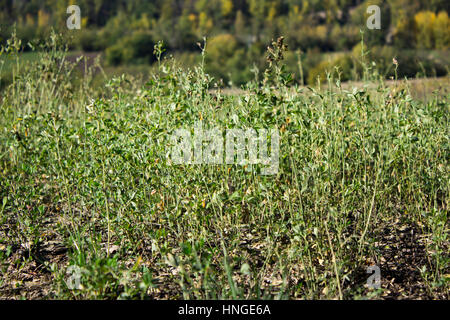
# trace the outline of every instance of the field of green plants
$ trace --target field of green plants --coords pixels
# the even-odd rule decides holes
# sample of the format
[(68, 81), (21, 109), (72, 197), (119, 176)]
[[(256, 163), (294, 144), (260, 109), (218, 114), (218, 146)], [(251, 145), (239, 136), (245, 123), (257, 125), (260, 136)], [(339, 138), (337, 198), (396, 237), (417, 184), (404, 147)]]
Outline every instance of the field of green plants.
[[(54, 34), (48, 43), (37, 49), (38, 59), (24, 63), (18, 54), (19, 40), (12, 38), (1, 53), (13, 59), (11, 84), (0, 93), (0, 298), (21, 299), (305, 299), (448, 299), (449, 279), (448, 203), (449, 199), (449, 86), (430, 94), (426, 102), (413, 98), (408, 82), (395, 79), (389, 86), (378, 76), (362, 50), (360, 62), (364, 73), (362, 86), (341, 86), (338, 72), (330, 74), (327, 81), (314, 87), (290, 86), (291, 78), (283, 66), (284, 45), (281, 38), (270, 47), (266, 71), (255, 71), (255, 80), (247, 84), (239, 94), (228, 94), (204, 71), (209, 49), (202, 50), (202, 63), (191, 70), (180, 69), (175, 60), (161, 58), (162, 44), (154, 46), (158, 69), (143, 86), (129, 75), (106, 80), (103, 86), (92, 86), (93, 72), (88, 68), (73, 81), (77, 63), (83, 65), (83, 60), (70, 62)], [(278, 129), (280, 133), (279, 172), (274, 175), (262, 175), (260, 166), (216, 165), (174, 165), (168, 157), (171, 133), (178, 128), (192, 129), (201, 119), (206, 127), (231, 128)], [(369, 288), (367, 268), (374, 265), (380, 267), (381, 289)]]

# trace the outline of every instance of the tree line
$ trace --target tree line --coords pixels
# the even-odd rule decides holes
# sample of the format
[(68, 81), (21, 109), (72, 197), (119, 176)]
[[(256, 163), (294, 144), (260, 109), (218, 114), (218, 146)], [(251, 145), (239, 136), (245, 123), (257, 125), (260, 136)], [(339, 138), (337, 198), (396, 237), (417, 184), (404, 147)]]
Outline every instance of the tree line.
[[(162, 40), (166, 47), (166, 52), (177, 54), (189, 64), (196, 59), (189, 53), (198, 53), (198, 42), (208, 37), (208, 67), (215, 76), (239, 83), (246, 81), (251, 75), (252, 65), (261, 66), (264, 62), (264, 52), (267, 45), (273, 39), (283, 35), (292, 53), (287, 57), (293, 70), (297, 69), (299, 58), (305, 73), (305, 79), (314, 78), (321, 62), (323, 67), (334, 62), (324, 63), (322, 53), (345, 52), (350, 60), (350, 54), (360, 43), (363, 31), (365, 44), (382, 55), (383, 61), (393, 59), (386, 54), (402, 55), (410, 51), (421, 52), (428, 50), (447, 50), (450, 45), (450, 35), (449, 2), (445, 0), (373, 0), (369, 1), (355, 0), (155, 0), (151, 1), (123, 0), (0, 0), (1, 42), (5, 41), (14, 26), (23, 43), (45, 37), (52, 27), (67, 35), (72, 49), (76, 50), (105, 52), (106, 63), (113, 65), (132, 63), (150, 63), (154, 62), (153, 47), (156, 42)], [(81, 30), (68, 31), (66, 27), (67, 7), (76, 3), (81, 9)], [(366, 8), (370, 5), (378, 5), (381, 10), (381, 30), (370, 30), (365, 26), (368, 15)], [(445, 73), (445, 62), (431, 66), (435, 73)], [(410, 53), (402, 62), (413, 60)], [(417, 69), (405, 73), (417, 73)], [(333, 60), (342, 59), (342, 55)]]

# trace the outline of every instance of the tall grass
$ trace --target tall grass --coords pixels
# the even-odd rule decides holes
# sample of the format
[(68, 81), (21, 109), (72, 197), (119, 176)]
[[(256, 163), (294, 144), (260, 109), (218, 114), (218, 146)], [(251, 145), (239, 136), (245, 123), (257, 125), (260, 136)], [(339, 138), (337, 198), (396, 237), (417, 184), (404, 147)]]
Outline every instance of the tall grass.
[[(283, 68), (283, 43), (274, 43), (269, 52), (269, 65), (261, 82), (249, 83), (240, 95), (228, 95), (215, 88), (215, 80), (205, 73), (203, 64), (190, 71), (183, 71), (174, 60), (160, 60), (159, 69), (142, 88), (125, 76), (109, 80), (97, 91), (90, 87), (89, 71), (75, 84), (69, 78), (75, 66), (65, 61), (65, 54), (55, 35), (40, 52), (41, 59), (24, 66), (18, 59), (15, 79), (2, 93), (0, 127), (0, 197), (3, 201), (0, 213), (0, 241), (1, 285), (5, 296), (14, 295), (7, 290), (16, 286), (15, 294), (32, 297), (23, 275), (32, 271), (41, 282), (50, 273), (50, 284), (41, 286), (43, 296), (49, 298), (184, 298), (188, 299), (261, 298), (351, 299), (389, 296), (395, 290), (398, 297), (412, 297), (412, 293), (433, 298), (448, 298), (448, 217), (449, 172), (448, 97), (436, 97), (426, 103), (412, 99), (407, 85), (388, 87), (380, 81), (375, 89), (361, 88), (343, 89), (338, 79), (328, 78), (329, 86), (320, 89), (289, 86), (290, 78)], [(280, 167), (277, 176), (262, 176), (258, 166), (246, 167), (231, 165), (171, 165), (167, 157), (172, 132), (180, 127), (192, 129), (199, 119), (208, 127), (231, 128), (278, 128), (281, 134)], [(381, 267), (382, 289), (373, 290), (366, 287), (366, 268), (374, 264)], [(81, 271), (81, 286), (75, 290), (68, 289), (66, 269), (76, 265)]]

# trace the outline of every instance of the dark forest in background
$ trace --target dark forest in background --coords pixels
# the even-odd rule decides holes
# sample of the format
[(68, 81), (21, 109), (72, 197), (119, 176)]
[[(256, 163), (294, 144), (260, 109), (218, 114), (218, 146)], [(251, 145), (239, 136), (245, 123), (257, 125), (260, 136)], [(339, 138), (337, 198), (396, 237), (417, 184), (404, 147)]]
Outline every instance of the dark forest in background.
[[(382, 76), (388, 78), (394, 75), (393, 57), (399, 61), (398, 75), (411, 77), (420, 76), (441, 76), (447, 74), (450, 37), (449, 0), (376, 0), (372, 1), (348, 0), (161, 0), (148, 1), (128, 0), (80, 0), (76, 1), (46, 0), (0, 0), (0, 42), (4, 44), (14, 29), (22, 40), (24, 51), (30, 50), (26, 43), (46, 39), (52, 28), (64, 34), (72, 51), (85, 52), (102, 52), (105, 65), (113, 66), (117, 65), (150, 64), (154, 62), (153, 47), (156, 42), (163, 40), (167, 53), (174, 54), (183, 65), (191, 66), (200, 59), (198, 43), (207, 37), (206, 70), (217, 78), (238, 85), (255, 77), (253, 70), (262, 69), (265, 62), (264, 53), (271, 40), (283, 34), (289, 47), (286, 62), (296, 81), (304, 83), (314, 83), (319, 76), (324, 80), (326, 70), (332, 70), (335, 65), (341, 66), (341, 80), (357, 79), (360, 73), (361, 41), (363, 36), (368, 61), (373, 61)], [(67, 30), (66, 21), (69, 16), (66, 11), (70, 3), (81, 7), (82, 30)], [(367, 30), (367, 7), (374, 4), (381, 8), (381, 30)]]

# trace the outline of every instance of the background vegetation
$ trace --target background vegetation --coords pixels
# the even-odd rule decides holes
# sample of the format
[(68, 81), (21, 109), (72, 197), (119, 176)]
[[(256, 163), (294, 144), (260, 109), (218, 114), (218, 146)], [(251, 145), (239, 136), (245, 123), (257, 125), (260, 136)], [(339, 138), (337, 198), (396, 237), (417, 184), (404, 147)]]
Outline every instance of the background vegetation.
[[(392, 58), (396, 57), (399, 62), (398, 76), (442, 76), (448, 72), (450, 37), (449, 3), (445, 0), (329, 0), (325, 1), (313, 0), (158, 0), (150, 1), (128, 0), (82, 0), (78, 1), (36, 0), (23, 1), (1, 0), (0, 28), (0, 40), (3, 44), (16, 26), (19, 39), (23, 40), (23, 51), (30, 50), (27, 43), (37, 39), (45, 39), (52, 28), (64, 33), (71, 50), (78, 52), (103, 52), (103, 66), (128, 65), (132, 64), (147, 65), (154, 63), (153, 46), (159, 39), (165, 42), (167, 53), (174, 55), (187, 66), (191, 67), (199, 62), (197, 42), (203, 42), (204, 36), (209, 39), (206, 71), (217, 79), (223, 79), (224, 85), (240, 85), (253, 79), (254, 75), (251, 70), (255, 68), (264, 69), (264, 53), (267, 45), (271, 40), (283, 35), (290, 50), (286, 55), (286, 65), (296, 82), (314, 84), (318, 76), (324, 80), (326, 71), (337, 65), (341, 66), (344, 79), (361, 80), (358, 45), (363, 31), (365, 44), (370, 48), (370, 61), (374, 62), (382, 75), (388, 78), (393, 76)], [(67, 31), (66, 25), (68, 5), (75, 3), (81, 7), (82, 19), (82, 30)], [(367, 16), (366, 9), (371, 3), (381, 6), (382, 30), (367, 30), (366, 25)]]

